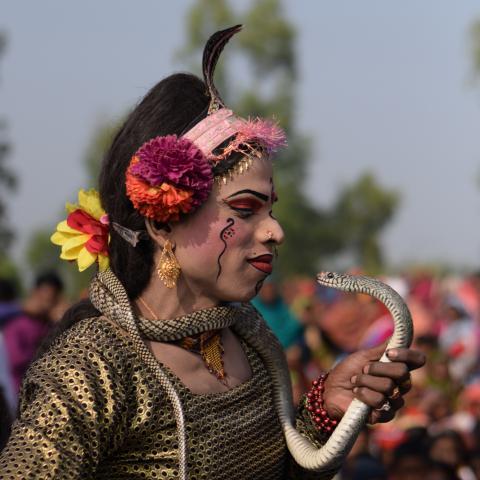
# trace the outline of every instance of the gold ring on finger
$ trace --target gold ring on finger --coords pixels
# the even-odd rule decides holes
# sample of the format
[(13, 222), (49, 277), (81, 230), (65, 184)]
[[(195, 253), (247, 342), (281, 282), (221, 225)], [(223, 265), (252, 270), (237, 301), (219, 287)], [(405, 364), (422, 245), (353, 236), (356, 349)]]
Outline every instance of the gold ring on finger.
[(388, 398), (391, 400), (395, 400), (399, 398), (401, 395), (400, 389), (399, 387), (395, 387), (392, 393)]

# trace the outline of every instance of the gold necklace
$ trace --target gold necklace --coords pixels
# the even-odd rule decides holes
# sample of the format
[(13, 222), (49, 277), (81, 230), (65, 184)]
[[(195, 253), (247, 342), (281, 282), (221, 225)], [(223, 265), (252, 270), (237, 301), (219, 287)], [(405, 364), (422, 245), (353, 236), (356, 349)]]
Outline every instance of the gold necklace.
[[(185, 337), (177, 341), (171, 342), (187, 350), (200, 355), (208, 371), (212, 374), (223, 384), (227, 387), (226, 375), (223, 358), (224, 350), (221, 339), (221, 330), (211, 330), (194, 335)], [(146, 303), (142, 297), (138, 297), (140, 302), (154, 319), (158, 321), (158, 317), (151, 307)]]
[(144, 307), (148, 310), (149, 314), (153, 317), (153, 319), (157, 321), (159, 320), (157, 316), (150, 307), (143, 299), (142, 297), (138, 297), (138, 298)]

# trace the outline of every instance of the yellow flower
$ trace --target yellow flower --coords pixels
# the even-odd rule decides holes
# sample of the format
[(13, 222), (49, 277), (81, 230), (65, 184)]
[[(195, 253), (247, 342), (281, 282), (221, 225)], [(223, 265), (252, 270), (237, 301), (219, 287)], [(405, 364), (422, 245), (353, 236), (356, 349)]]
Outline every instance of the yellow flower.
[(76, 260), (79, 271), (83, 271), (94, 263), (98, 261), (100, 271), (107, 269), (109, 265), (107, 248), (109, 239), (106, 214), (101, 205), (99, 194), (95, 189), (87, 190), (80, 190), (78, 196), (78, 204), (66, 203), (66, 209), (69, 214), (66, 219), (58, 224), (55, 232), (51, 237), (51, 242), (62, 247), (60, 258), (66, 260), (72, 261)]
[(78, 194), (78, 204), (72, 204), (67, 202), (66, 206), (66, 210), (70, 213), (76, 210), (80, 209), (84, 211), (97, 220), (100, 220), (102, 216), (106, 214), (104, 210), (101, 205), (100, 199), (99, 192), (94, 189), (91, 189), (87, 191), (81, 189)]

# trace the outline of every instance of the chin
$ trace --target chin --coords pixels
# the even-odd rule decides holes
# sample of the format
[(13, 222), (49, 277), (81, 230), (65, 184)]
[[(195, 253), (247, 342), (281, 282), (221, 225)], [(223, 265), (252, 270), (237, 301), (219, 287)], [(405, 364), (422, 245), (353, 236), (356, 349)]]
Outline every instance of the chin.
[(243, 303), (251, 301), (255, 297), (257, 293), (255, 288), (245, 288), (245, 289), (228, 292), (223, 292), (220, 296), (221, 301), (226, 302), (238, 302)]
[(239, 302), (244, 303), (246, 302), (250, 302), (256, 295), (256, 292), (254, 291), (249, 291), (251, 292), (247, 293), (235, 301)]

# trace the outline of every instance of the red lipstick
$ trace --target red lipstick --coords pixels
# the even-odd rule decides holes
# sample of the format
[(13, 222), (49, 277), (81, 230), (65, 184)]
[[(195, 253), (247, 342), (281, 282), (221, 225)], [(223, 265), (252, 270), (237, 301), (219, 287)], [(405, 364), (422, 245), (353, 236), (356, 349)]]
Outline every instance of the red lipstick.
[(253, 267), (262, 272), (268, 274), (272, 273), (273, 267), (272, 268), (273, 254), (264, 254), (247, 260)]

